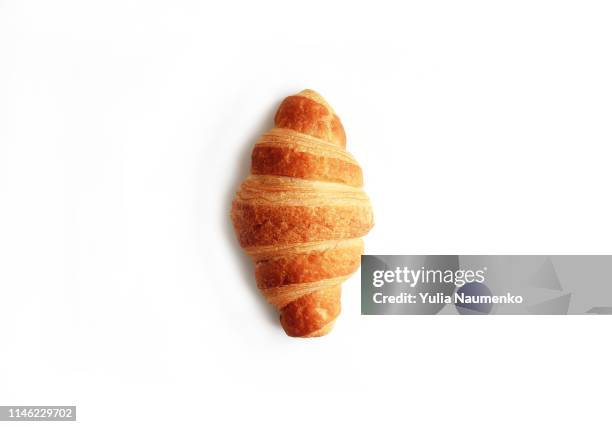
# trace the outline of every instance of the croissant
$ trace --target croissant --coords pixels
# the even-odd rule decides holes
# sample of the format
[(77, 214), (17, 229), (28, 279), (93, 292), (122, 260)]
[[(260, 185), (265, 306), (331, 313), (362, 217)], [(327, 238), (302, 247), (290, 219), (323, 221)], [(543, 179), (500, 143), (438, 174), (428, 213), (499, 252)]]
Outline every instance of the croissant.
[(345, 150), (346, 138), (342, 124), (332, 108), (319, 94), (311, 90), (305, 90), (283, 100), (274, 117), (275, 127), (259, 138), (252, 151), (251, 173), (241, 185), (233, 201), (231, 214), (233, 223), (240, 245), (254, 261), (257, 286), (268, 301), (280, 310), (280, 321), (287, 335), (297, 337), (315, 337), (328, 334), (340, 312), (341, 284), (358, 269), (363, 248), (362, 237), (373, 227), (373, 215), (369, 199), (362, 189), (363, 181), (361, 168), (354, 158)]

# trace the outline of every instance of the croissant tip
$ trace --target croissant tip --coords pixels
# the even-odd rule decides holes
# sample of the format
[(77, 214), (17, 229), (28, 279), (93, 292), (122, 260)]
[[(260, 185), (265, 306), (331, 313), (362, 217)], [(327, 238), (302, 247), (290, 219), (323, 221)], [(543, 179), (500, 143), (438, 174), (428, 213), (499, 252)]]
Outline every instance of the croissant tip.
[(297, 94), (297, 96), (301, 96), (309, 99), (323, 105), (331, 111), (334, 112), (333, 108), (331, 106), (322, 95), (321, 95), (317, 92), (311, 89), (305, 89), (303, 90)]
[(302, 96), (312, 96), (321, 97), (321, 95), (317, 92), (314, 90), (307, 88), (297, 94), (297, 95)]
[(285, 332), (289, 337), (296, 338), (316, 338), (323, 337), (329, 334), (333, 329), (335, 323), (335, 319), (326, 325), (319, 329), (303, 335), (297, 334), (293, 334), (289, 331), (285, 330)]

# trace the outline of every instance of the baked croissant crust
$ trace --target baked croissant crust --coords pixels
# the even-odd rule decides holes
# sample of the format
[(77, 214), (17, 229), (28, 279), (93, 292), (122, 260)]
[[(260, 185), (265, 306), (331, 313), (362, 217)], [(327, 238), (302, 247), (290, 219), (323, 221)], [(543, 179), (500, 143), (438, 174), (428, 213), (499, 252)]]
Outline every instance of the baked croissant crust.
[(304, 90), (296, 95), (287, 97), (281, 104), (275, 116), (275, 127), (261, 137), (253, 148), (251, 173), (241, 185), (233, 202), (231, 216), (240, 245), (254, 260), (257, 286), (269, 302), (279, 308), (281, 325), (289, 336), (302, 337), (322, 336), (329, 332), (340, 312), (341, 284), (358, 269), (363, 248), (362, 237), (373, 227), (373, 215), (369, 199), (362, 189), (363, 180), (361, 168), (354, 158), (345, 150), (346, 138), (342, 124), (328, 103), (313, 90)]

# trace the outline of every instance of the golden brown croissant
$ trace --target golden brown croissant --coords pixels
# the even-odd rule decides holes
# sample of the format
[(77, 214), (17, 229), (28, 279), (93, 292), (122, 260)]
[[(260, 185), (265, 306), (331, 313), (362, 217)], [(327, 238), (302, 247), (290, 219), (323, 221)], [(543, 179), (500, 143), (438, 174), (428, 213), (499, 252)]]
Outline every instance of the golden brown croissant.
[(280, 310), (280, 321), (288, 336), (311, 337), (326, 335), (331, 329), (340, 311), (340, 298), (341, 284), (358, 268), (363, 250), (362, 237), (373, 227), (373, 217), (369, 199), (362, 189), (362, 171), (355, 159), (345, 150), (346, 138), (342, 124), (328, 103), (313, 90), (304, 90), (296, 95), (287, 97), (281, 104), (275, 116), (275, 127), (261, 137), (253, 148), (251, 174), (241, 185), (232, 205), (232, 221), (241, 246), (255, 261), (257, 286), (268, 300)]

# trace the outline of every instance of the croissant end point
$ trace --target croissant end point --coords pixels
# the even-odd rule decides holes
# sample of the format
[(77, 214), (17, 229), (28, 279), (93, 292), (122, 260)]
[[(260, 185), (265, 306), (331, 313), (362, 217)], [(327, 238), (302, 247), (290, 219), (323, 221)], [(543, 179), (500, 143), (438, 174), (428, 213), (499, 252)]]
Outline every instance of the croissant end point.
[(334, 112), (333, 108), (331, 106), (325, 99), (325, 98), (315, 91), (310, 89), (305, 89), (303, 90), (297, 94), (297, 96), (301, 96), (309, 99), (323, 105), (331, 111)]

